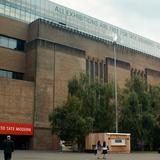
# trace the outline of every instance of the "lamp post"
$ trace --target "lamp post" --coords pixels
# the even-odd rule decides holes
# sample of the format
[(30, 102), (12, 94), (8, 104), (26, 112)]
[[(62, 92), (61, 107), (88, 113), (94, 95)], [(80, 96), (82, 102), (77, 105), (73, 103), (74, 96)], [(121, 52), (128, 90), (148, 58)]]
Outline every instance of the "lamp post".
[(118, 133), (118, 110), (117, 106), (118, 108), (117, 103), (117, 59), (116, 50), (117, 38), (117, 34), (115, 34), (113, 38), (113, 45), (114, 59), (114, 88), (115, 94), (114, 92), (115, 96), (115, 114), (116, 118), (115, 120), (116, 126), (116, 133)]

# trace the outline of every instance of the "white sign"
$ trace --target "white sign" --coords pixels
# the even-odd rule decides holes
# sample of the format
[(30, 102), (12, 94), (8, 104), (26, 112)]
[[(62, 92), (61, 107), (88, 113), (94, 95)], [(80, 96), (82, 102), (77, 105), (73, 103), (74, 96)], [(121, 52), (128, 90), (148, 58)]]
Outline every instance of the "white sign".
[(125, 140), (126, 139), (122, 139), (118, 138), (120, 139), (111, 139), (111, 145), (114, 146), (122, 146), (126, 145)]

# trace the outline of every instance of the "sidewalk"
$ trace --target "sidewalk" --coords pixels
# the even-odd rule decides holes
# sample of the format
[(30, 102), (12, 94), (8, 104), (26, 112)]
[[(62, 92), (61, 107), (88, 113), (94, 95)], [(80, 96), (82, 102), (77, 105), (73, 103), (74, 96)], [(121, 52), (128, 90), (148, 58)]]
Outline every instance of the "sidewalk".
[[(96, 156), (94, 154), (86, 153), (73, 153), (67, 152), (63, 153), (59, 152), (43, 151), (25, 151), (15, 150), (13, 153), (13, 155), (12, 160), (96, 160)], [(159, 154), (155, 152), (150, 152), (152, 153), (140, 153), (122, 154), (111, 154), (107, 157), (108, 159), (106, 160), (160, 160), (160, 154)], [(3, 160), (3, 151), (0, 151), (0, 160)]]

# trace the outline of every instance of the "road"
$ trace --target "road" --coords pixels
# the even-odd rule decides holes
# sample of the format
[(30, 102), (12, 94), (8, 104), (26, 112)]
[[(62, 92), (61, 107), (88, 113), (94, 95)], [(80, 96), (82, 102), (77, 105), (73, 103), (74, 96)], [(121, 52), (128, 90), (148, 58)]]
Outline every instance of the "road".
[[(67, 152), (63, 153), (59, 152), (43, 151), (25, 151), (15, 150), (12, 156), (12, 160), (96, 160), (96, 156), (94, 154), (90, 153), (73, 153)], [(160, 160), (160, 154), (159, 154), (155, 152), (148, 153), (144, 153), (138, 152), (140, 153), (121, 154), (111, 154), (106, 156), (108, 156), (107, 159), (110, 160)], [(3, 160), (3, 153), (4, 152), (0, 151), (0, 160)]]

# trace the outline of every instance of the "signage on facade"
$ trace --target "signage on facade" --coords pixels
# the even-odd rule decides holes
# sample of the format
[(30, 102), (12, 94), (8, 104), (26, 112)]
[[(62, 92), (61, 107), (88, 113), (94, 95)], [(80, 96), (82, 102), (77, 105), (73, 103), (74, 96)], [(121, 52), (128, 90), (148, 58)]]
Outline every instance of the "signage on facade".
[[(68, 8), (47, 0), (44, 0), (39, 3), (39, 1), (19, 0), (7, 0), (3, 1), (0, 1), (1, 6), (0, 14), (10, 16), (15, 18), (15, 14), (16, 15), (16, 19), (23, 20), (21, 21), (31, 22), (38, 18), (44, 18), (44, 19), (58, 23), (67, 25), (67, 26), (88, 34), (107, 40), (113, 42), (113, 38), (115, 34), (118, 36), (117, 43), (128, 48), (131, 48), (138, 51), (151, 55), (158, 57), (160, 57), (159, 53), (160, 51), (160, 44), (151, 40), (150, 40), (138, 35), (115, 26), (84, 14), (74, 10)], [(36, 7), (36, 11), (35, 13), (35, 9)], [(24, 16), (21, 15), (23, 14)]]
[(113, 38), (115, 34), (118, 36), (117, 43), (118, 44), (149, 54), (160, 57), (159, 56), (158, 54), (160, 50), (160, 44), (158, 43), (138, 35), (128, 31), (112, 25), (110, 24), (97, 19), (86, 15), (68, 8), (61, 6), (57, 4), (53, 3), (55, 8), (54, 9), (54, 15), (56, 14), (57, 18), (58, 16), (60, 18), (56, 20), (63, 21), (63, 23), (69, 26), (72, 24), (72, 26), (80, 30), (96, 36), (100, 38), (103, 38), (110, 41), (113, 41)]
[(31, 124), (24, 124), (14, 123), (10, 123), (0, 122), (0, 134), (4, 134), (7, 135), (5, 134), (16, 135), (33, 135), (33, 125)]

